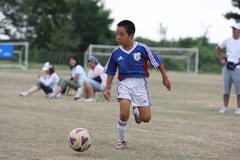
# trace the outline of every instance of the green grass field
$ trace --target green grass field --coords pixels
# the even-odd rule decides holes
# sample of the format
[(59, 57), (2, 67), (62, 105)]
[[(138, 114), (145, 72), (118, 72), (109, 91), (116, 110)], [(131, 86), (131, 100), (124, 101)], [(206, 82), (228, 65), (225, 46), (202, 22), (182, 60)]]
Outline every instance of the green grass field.
[[(240, 117), (234, 114), (236, 106), (236, 97), (233, 88), (229, 105), (230, 109), (229, 113), (220, 116), (218, 112), (222, 106), (222, 79), (221, 75), (210, 75), (202, 74), (198, 75), (183, 73), (168, 73), (172, 86), (172, 90), (170, 93), (162, 84), (162, 80), (159, 72), (152, 72), (150, 78), (148, 79), (150, 95), (152, 104), (152, 119), (151, 123), (141, 124), (136, 124), (131, 110), (131, 116), (128, 122), (127, 135), (127, 150), (116, 150), (115, 146), (117, 142), (117, 122), (119, 111), (118, 103), (116, 100), (116, 87), (117, 83), (116, 76), (113, 84), (111, 101), (87, 103), (74, 101), (74, 96), (63, 96), (58, 99), (46, 99), (44, 93), (41, 91), (29, 97), (20, 97), (19, 93), (26, 90), (37, 82), (36, 69), (31, 69), (26, 71), (19, 69), (0, 69), (0, 86), (1, 90), (0, 95), (0, 159), (9, 160), (21, 159), (22, 160), (73, 160), (77, 159), (86, 160), (183, 160), (203, 159), (234, 160), (240, 159)], [(89, 129), (93, 137), (93, 142), (90, 149), (82, 153), (75, 152), (68, 145), (68, 135), (73, 129), (79, 127)], [(61, 77), (67, 78), (70, 72), (69, 70), (56, 70)]]

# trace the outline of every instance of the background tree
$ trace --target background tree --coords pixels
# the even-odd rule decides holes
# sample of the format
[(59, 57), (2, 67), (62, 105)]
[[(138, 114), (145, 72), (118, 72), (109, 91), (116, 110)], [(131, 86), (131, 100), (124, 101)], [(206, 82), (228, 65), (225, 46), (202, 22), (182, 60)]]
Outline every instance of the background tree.
[[(61, 53), (74, 52), (81, 56), (90, 43), (103, 43), (108, 40), (113, 36), (113, 32), (108, 28), (114, 20), (109, 18), (110, 10), (103, 10), (103, 4), (98, 0), (53, 0), (49, 1), (37, 0), (0, 0), (0, 10), (4, 17), (0, 22), (0, 30), (1, 34), (7, 35), (11, 41), (21, 40), (30, 42), (30, 51), (33, 50), (36, 52), (30, 54), (30, 57), (38, 57), (39, 51), (47, 53), (48, 52), (57, 52)], [(112, 43), (109, 40), (108, 43)]]
[[(231, 12), (226, 13), (225, 16), (224, 14), (225, 18), (229, 19), (233, 19), (237, 22), (240, 22), (240, 15), (237, 13)], [(240, 0), (232, 0), (232, 4), (235, 8), (236, 7), (240, 9)]]
[[(118, 45), (115, 39), (115, 31), (111, 31), (109, 28), (113, 21), (114, 20), (109, 18), (110, 10), (105, 10), (100, 0), (47, 0), (0, 0), (0, 13), (2, 13), (0, 24), (0, 34), (6, 35), (10, 38), (9, 41), (26, 41), (30, 42), (29, 61), (41, 62), (49, 61), (60, 64), (67, 63), (66, 60), (70, 54), (77, 54), (82, 60), (83, 53), (90, 44)], [(166, 36), (167, 28), (162, 26), (160, 22), (160, 36), (162, 39), (158, 42), (147, 39), (148, 38), (136, 37), (134, 40), (144, 43), (151, 47), (169, 47), (192, 48), (199, 48), (199, 73), (221, 73), (221, 66), (215, 53), (214, 48), (217, 44), (209, 44), (206, 33), (204, 36), (195, 38), (188, 37), (175, 40), (167, 40)], [(164, 60), (165, 65), (167, 65), (168, 69), (180, 71), (185, 71), (184, 65), (178, 61), (173, 59)], [(228, 19), (234, 18), (236, 21), (240, 21), (240, 16), (236, 13), (230, 12), (224, 15)], [(240, 0), (232, 0), (234, 6), (240, 8)]]

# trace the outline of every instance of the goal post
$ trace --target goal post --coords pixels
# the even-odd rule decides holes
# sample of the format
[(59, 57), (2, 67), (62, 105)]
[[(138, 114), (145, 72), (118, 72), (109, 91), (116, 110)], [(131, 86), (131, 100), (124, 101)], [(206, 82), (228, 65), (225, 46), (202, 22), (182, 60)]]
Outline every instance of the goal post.
[[(29, 42), (0, 42), (0, 68), (20, 68), (24, 70), (26, 70), (28, 67), (28, 54)], [(8, 48), (13, 48), (12, 50)], [(24, 60), (24, 64), (23, 62)]]
[[(160, 47), (149, 47), (152, 51), (158, 55), (164, 62), (165, 68), (169, 71), (184, 71), (188, 73), (193, 73), (198, 74), (199, 60), (199, 52), (198, 48), (180, 48)], [(97, 55), (101, 64), (104, 65), (106, 64), (109, 57), (113, 50), (114, 49), (119, 46), (111, 45), (102, 45), (90, 44), (89, 46), (84, 53), (84, 68), (88, 67), (87, 66), (87, 60), (89, 56), (93, 55)]]
[(181, 59), (186, 60), (186, 72), (189, 73), (193, 72), (196, 74), (198, 74), (199, 60), (199, 49), (197, 48), (180, 48), (162, 47), (150, 47), (151, 50), (158, 55), (164, 60), (165, 59)]

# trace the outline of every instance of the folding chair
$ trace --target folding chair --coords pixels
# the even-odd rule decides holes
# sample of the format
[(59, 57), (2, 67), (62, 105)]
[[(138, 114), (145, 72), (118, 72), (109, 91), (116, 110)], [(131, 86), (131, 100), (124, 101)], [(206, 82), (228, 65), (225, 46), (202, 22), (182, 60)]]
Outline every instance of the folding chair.
[[(105, 101), (104, 95), (105, 89), (103, 90), (97, 90), (93, 91), (95, 92), (95, 98), (98, 94), (98, 98), (96, 98), (98, 102), (99, 101)], [(113, 81), (110, 85), (111, 88), (113, 84)]]
[(106, 90), (101, 91), (103, 90), (95, 90), (95, 94), (96, 100), (101, 102), (104, 101), (105, 101), (104, 95), (104, 91)]
[(66, 94), (67, 96), (71, 96), (75, 94), (74, 93), (75, 90), (69, 87), (67, 87), (66, 90)]

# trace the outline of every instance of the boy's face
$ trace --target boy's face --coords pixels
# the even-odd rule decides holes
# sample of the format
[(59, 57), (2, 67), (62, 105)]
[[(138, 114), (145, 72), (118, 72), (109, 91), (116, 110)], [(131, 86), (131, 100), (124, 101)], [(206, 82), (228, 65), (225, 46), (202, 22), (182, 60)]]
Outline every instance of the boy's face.
[(128, 33), (127, 33), (125, 28), (121, 26), (119, 26), (121, 27), (117, 26), (116, 33), (116, 40), (120, 46), (121, 44), (122, 46), (127, 44), (132, 41), (134, 35), (132, 34), (128, 35)]

